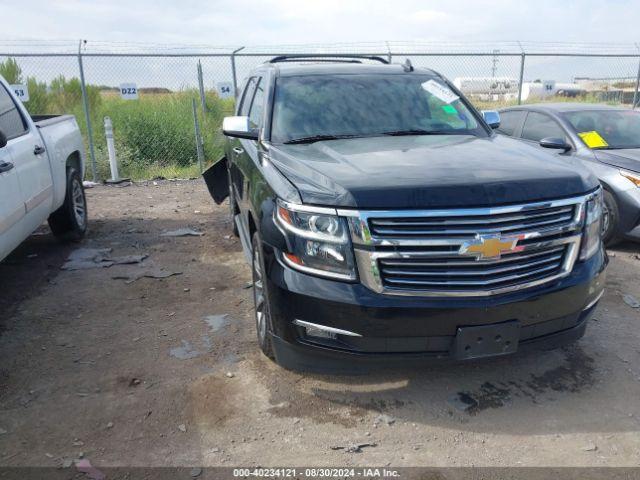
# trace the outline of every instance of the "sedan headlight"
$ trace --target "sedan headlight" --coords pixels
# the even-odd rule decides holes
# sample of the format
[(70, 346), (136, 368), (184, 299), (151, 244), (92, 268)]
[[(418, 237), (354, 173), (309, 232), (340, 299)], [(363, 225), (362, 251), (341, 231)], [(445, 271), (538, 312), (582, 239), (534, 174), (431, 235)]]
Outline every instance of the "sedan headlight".
[(618, 172), (624, 177), (629, 180), (633, 183), (638, 187), (640, 187), (640, 175), (630, 172), (622, 170)]
[(585, 226), (580, 255), (580, 260), (586, 260), (595, 254), (599, 249), (601, 242), (601, 236), (603, 204), (603, 195), (601, 187), (597, 192), (594, 197), (587, 201), (585, 211)]
[(291, 206), (279, 201), (276, 209), (275, 220), (278, 226), (284, 231), (288, 241), (289, 251), (283, 253), (283, 259), (292, 268), (308, 273), (345, 280), (355, 280), (356, 276), (352, 250), (346, 219), (325, 212), (321, 209), (311, 207)]

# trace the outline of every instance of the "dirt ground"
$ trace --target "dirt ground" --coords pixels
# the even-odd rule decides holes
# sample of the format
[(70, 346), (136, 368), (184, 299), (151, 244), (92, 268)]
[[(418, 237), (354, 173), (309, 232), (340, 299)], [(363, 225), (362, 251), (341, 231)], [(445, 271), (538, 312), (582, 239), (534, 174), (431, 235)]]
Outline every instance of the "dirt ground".
[[(227, 206), (214, 206), (200, 180), (96, 187), (87, 191), (91, 220), (89, 237), (80, 245), (60, 245), (44, 227), (0, 265), (0, 466), (60, 466), (82, 456), (99, 466), (295, 466), (324, 465), (461, 466), (640, 466), (640, 310), (622, 301), (625, 293), (640, 299), (640, 245), (626, 244), (613, 250), (606, 293), (584, 339), (562, 350), (524, 354), (492, 361), (345, 377), (294, 374), (279, 368), (259, 353), (255, 340), (249, 272), (238, 241), (231, 233)], [(80, 248), (111, 248), (108, 258), (148, 254), (143, 263), (70, 271), (59, 269), (71, 251)], [(457, 410), (449, 400), (462, 392), (479, 403), (470, 411)], [(185, 227), (204, 232), (203, 236), (172, 238), (160, 234)], [(165, 278), (120, 279), (142, 272), (181, 273)], [(356, 453), (332, 449), (356, 443), (376, 444)]]

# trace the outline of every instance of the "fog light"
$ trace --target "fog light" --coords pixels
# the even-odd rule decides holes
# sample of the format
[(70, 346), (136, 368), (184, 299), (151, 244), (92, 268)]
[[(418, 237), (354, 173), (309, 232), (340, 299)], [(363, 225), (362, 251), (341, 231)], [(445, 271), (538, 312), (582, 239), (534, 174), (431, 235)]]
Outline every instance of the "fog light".
[(357, 337), (361, 337), (361, 335), (357, 333), (332, 327), (316, 324), (298, 319), (297, 319), (292, 322), (296, 325), (304, 328), (306, 335), (310, 337), (330, 339), (336, 339), (337, 335), (341, 335)]
[(311, 326), (305, 326), (305, 332), (306, 336), (311, 337), (330, 339), (335, 339), (338, 337), (335, 333), (324, 330), (317, 327)]

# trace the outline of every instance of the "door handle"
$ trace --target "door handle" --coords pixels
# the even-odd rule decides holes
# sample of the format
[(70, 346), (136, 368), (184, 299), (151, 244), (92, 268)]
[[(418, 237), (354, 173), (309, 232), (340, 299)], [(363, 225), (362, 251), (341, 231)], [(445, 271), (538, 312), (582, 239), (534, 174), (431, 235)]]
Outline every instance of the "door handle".
[(14, 168), (14, 164), (9, 162), (1, 162), (0, 165), (0, 173), (3, 173), (11, 170)]
[(36, 145), (33, 152), (35, 156), (36, 155), (39, 155), (45, 153), (45, 148), (39, 145)]
[(240, 147), (235, 147), (231, 150), (233, 150), (233, 152), (239, 155), (240, 155), (244, 153), (244, 149)]

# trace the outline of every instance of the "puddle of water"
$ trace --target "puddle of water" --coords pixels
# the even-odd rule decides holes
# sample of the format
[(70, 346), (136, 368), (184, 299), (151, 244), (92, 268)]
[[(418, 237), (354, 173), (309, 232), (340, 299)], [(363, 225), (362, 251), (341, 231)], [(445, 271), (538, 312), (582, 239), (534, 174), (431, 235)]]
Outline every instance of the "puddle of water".
[(170, 350), (170, 355), (181, 360), (190, 359), (198, 357), (201, 353), (193, 347), (191, 343), (185, 340), (182, 340), (182, 347), (175, 347)]
[(216, 332), (224, 328), (230, 324), (229, 314), (219, 314), (217, 315), (210, 315), (205, 317), (204, 320), (209, 326), (212, 332)]
[(579, 347), (566, 349), (564, 363), (537, 375), (531, 373), (528, 379), (499, 381), (494, 384), (490, 382), (484, 382), (476, 391), (464, 391), (456, 393), (448, 399), (449, 404), (458, 410), (473, 415), (487, 409), (500, 408), (510, 403), (513, 397), (526, 397), (536, 404), (540, 402), (540, 397), (545, 398), (552, 392), (577, 393), (592, 386), (595, 382), (594, 367), (594, 360), (583, 352)]
[(207, 353), (213, 352), (213, 348), (212, 343), (210, 337), (206, 335), (202, 335), (201, 340), (204, 348)]

